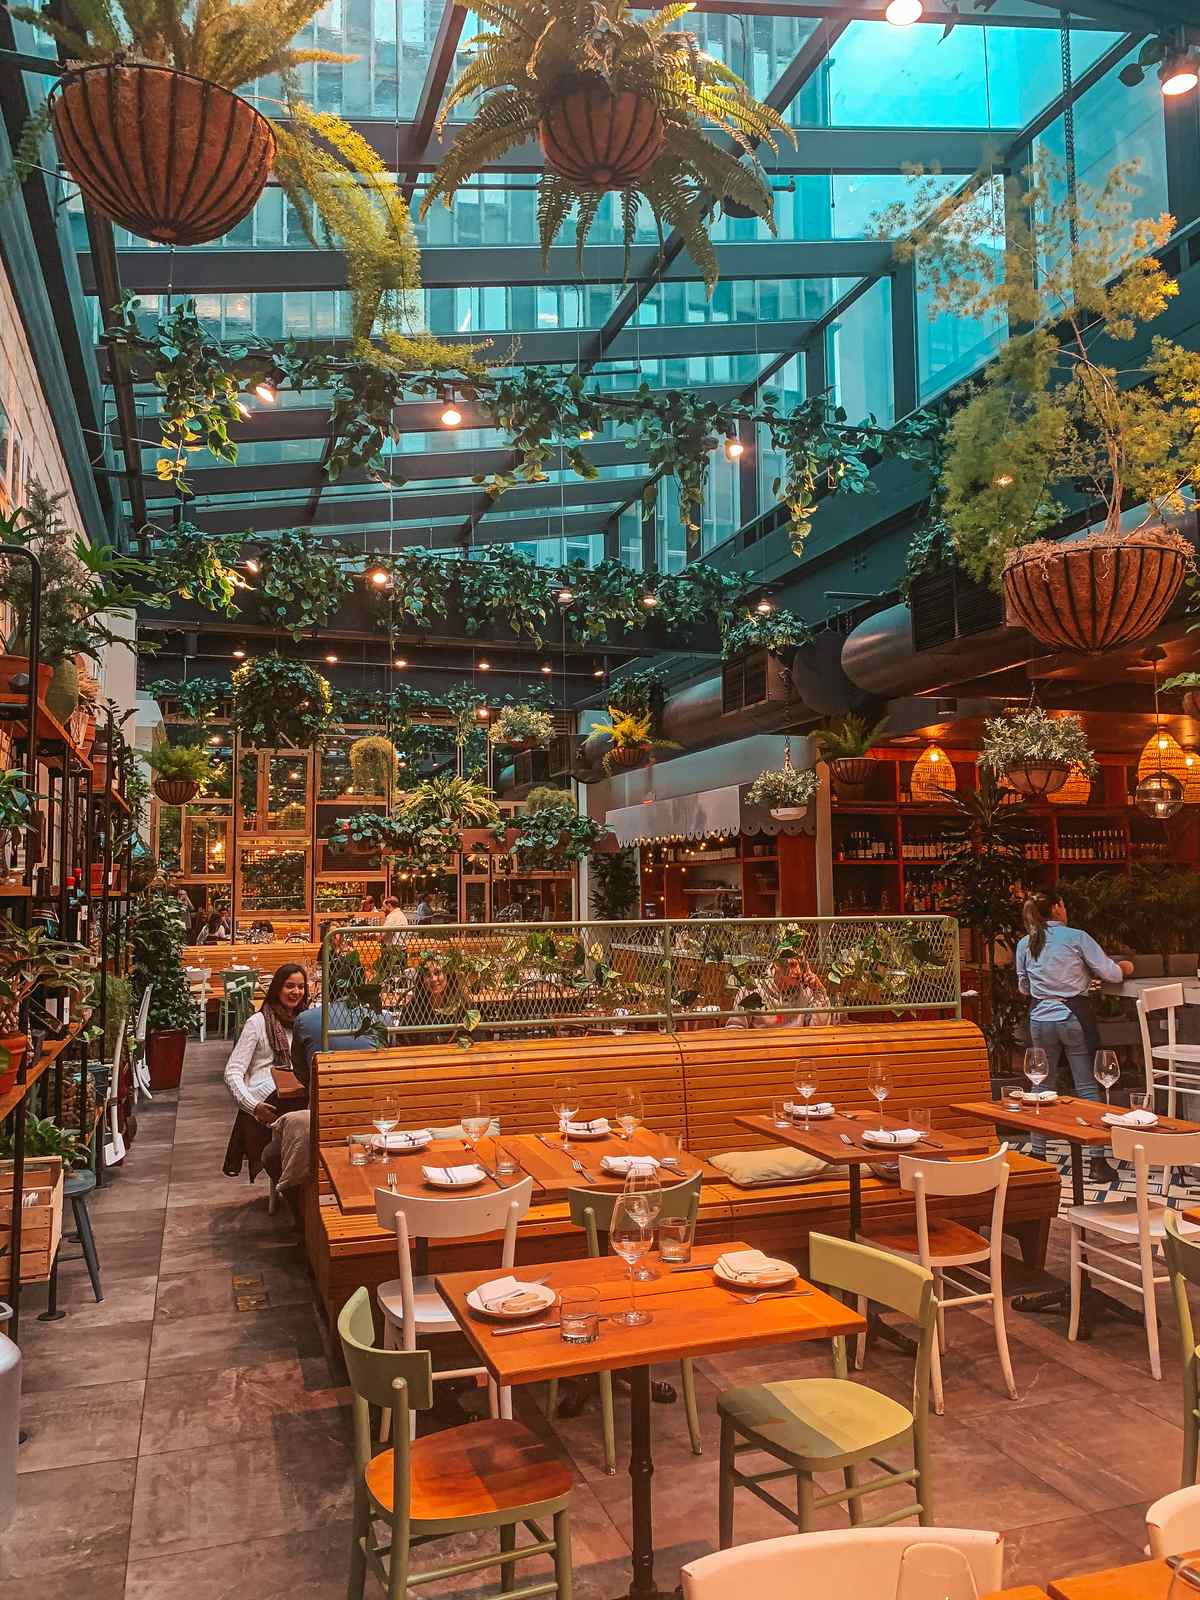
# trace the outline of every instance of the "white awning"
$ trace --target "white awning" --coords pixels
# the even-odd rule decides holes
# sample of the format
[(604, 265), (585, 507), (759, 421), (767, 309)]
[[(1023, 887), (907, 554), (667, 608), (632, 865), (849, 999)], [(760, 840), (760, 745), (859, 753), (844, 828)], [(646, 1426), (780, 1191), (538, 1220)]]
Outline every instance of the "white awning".
[(811, 806), (803, 819), (783, 822), (773, 818), (767, 808), (748, 805), (745, 798), (748, 785), (729, 785), (613, 809), (606, 813), (606, 823), (622, 845), (745, 834), (812, 834), (816, 825)]

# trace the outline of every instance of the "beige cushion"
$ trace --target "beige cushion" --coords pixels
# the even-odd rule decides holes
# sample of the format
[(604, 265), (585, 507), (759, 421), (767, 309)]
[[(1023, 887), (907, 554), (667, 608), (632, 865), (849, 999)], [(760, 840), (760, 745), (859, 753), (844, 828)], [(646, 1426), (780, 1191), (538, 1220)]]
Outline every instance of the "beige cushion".
[(781, 1146), (764, 1149), (727, 1152), (711, 1157), (711, 1164), (724, 1173), (737, 1185), (743, 1187), (782, 1182), (798, 1182), (821, 1176), (829, 1169), (829, 1164), (816, 1156), (794, 1148)]

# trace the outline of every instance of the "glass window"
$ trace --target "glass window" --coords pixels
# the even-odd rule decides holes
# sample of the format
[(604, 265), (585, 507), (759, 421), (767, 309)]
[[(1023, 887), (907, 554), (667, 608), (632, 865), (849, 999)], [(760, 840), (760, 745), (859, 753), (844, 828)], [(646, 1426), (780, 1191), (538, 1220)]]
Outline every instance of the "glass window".
[(826, 356), (828, 377), (834, 396), (854, 423), (872, 415), (885, 426), (894, 420), (891, 297), (891, 279), (881, 279), (860, 296), (826, 329)]

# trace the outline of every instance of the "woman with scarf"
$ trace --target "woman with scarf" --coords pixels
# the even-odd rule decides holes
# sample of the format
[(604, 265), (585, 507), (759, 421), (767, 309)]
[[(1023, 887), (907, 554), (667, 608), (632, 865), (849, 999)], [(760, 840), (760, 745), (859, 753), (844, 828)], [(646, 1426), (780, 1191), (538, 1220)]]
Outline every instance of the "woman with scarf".
[(296, 1109), (299, 1086), (291, 1067), (293, 1021), (309, 1004), (308, 984), (304, 966), (287, 962), (275, 971), (260, 1010), (249, 1017), (227, 1062), (223, 1077), (239, 1108), (222, 1168), (227, 1175), (238, 1176), (244, 1162), (248, 1163), (251, 1182), (258, 1176), (274, 1125), (284, 1110)]

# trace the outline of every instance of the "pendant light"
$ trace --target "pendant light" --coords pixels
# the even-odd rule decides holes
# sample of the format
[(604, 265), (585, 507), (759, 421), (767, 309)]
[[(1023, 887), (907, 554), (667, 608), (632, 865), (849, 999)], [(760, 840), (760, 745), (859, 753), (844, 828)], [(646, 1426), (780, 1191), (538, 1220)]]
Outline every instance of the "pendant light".
[(956, 776), (953, 766), (945, 752), (937, 744), (929, 744), (914, 765), (910, 780), (910, 792), (913, 803), (940, 803), (947, 793), (953, 793), (957, 788)]
[(1047, 794), (1046, 798), (1053, 804), (1061, 805), (1084, 806), (1090, 802), (1092, 787), (1092, 780), (1086, 769), (1074, 766), (1062, 787)]
[(1155, 732), (1143, 751), (1138, 771), (1139, 779), (1135, 792), (1135, 806), (1148, 818), (1164, 821), (1177, 814), (1184, 804), (1184, 785), (1169, 767), (1175, 760), (1182, 769), (1184, 762), (1182, 748), (1161, 728), (1158, 699), (1158, 664), (1165, 652), (1156, 647), (1144, 654), (1153, 667)]

